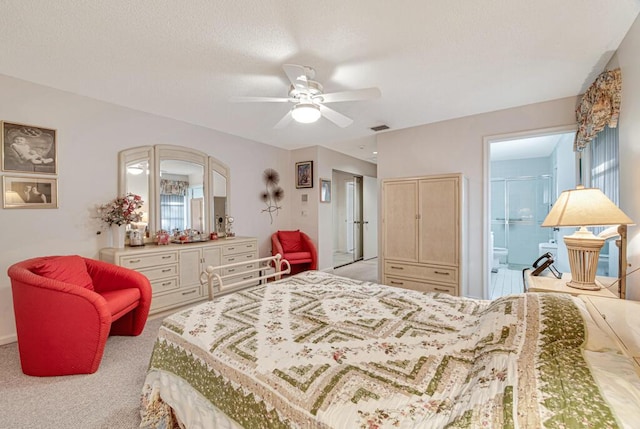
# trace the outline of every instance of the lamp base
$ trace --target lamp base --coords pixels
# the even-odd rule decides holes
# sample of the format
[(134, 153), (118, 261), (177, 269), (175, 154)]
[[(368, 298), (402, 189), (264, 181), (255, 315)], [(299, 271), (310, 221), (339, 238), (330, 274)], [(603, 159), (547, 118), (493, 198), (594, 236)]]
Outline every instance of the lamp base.
[(597, 237), (583, 227), (572, 235), (563, 237), (567, 248), (572, 279), (567, 284), (567, 286), (578, 289), (589, 290), (598, 290), (602, 288), (601, 285), (596, 284), (595, 279), (600, 249), (606, 240)]
[(594, 283), (582, 282), (572, 280), (568, 282), (567, 281), (566, 285), (573, 288), (585, 290), (599, 290), (603, 288), (603, 286), (598, 282), (594, 280)]

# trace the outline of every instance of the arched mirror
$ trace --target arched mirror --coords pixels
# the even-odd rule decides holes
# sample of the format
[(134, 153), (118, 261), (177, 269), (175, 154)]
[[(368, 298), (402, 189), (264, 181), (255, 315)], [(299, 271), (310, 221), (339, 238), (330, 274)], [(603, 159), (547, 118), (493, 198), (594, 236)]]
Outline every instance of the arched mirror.
[(229, 168), (216, 159), (196, 150), (180, 146), (164, 145), (155, 145), (124, 150), (119, 154), (120, 184), (120, 193), (124, 194), (129, 192), (141, 195), (148, 210), (144, 216), (151, 236), (160, 229), (171, 232), (177, 230), (181, 231), (189, 229), (204, 233), (215, 232), (221, 233), (219, 219), (224, 219), (228, 213), (229, 195)]

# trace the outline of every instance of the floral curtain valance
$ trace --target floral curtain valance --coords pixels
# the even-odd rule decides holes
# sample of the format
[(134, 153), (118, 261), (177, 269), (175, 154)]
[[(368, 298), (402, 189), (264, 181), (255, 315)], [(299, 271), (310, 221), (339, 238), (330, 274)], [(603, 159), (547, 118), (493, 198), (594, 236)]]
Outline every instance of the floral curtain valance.
[(189, 186), (189, 182), (185, 181), (172, 180), (164, 179), (160, 179), (160, 194), (165, 195), (171, 195), (186, 196)]
[(596, 79), (583, 96), (581, 101), (576, 110), (576, 116), (578, 124), (578, 130), (576, 134), (574, 145), (574, 151), (581, 151), (595, 136), (595, 135), (606, 127), (616, 128), (620, 109), (621, 95), (621, 70), (618, 68), (613, 70), (603, 72)]

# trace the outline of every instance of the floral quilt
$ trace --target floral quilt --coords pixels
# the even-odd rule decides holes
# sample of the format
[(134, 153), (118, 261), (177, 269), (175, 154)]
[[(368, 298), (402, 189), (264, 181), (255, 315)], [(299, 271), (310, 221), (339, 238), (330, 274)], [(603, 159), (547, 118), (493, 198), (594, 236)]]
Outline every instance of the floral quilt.
[(244, 428), (505, 428), (617, 427), (616, 420), (592, 377), (581, 351), (586, 335), (583, 319), (571, 298), (560, 294), (519, 294), (488, 301), (419, 292), (348, 279), (321, 272), (313, 271), (215, 299), (164, 319), (152, 356), (142, 402), (142, 426), (178, 427), (181, 418), (170, 410), (150, 381), (152, 374), (160, 372), (175, 375)]

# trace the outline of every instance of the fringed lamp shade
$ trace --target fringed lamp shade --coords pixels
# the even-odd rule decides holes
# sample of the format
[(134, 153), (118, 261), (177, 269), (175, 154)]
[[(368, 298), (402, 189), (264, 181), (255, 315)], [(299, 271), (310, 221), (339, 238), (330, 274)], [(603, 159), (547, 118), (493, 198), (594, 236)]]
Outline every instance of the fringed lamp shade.
[(600, 189), (578, 186), (576, 190), (563, 191), (542, 224), (543, 227), (581, 227), (573, 235), (563, 237), (568, 250), (570, 267), (572, 279), (567, 285), (574, 288), (594, 290), (601, 289), (595, 282), (599, 253), (606, 239), (597, 237), (584, 226), (626, 225), (633, 224), (632, 220), (609, 199)]

